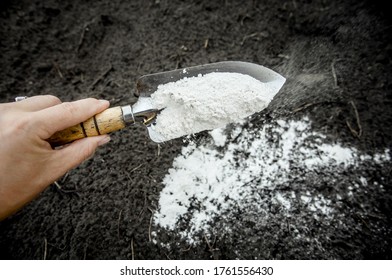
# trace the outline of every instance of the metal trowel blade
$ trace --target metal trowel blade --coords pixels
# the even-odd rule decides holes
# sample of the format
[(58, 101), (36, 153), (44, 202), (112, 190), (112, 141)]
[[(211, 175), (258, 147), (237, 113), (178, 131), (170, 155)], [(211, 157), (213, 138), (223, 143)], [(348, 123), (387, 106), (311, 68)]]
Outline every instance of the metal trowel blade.
[(275, 83), (278, 90), (281, 88), (285, 81), (284, 77), (270, 69), (260, 65), (252, 63), (240, 61), (224, 61), (214, 63), (206, 64), (169, 71), (155, 73), (142, 76), (137, 80), (137, 89), (136, 96), (144, 97), (148, 97), (157, 90), (159, 85), (177, 81), (187, 77), (193, 77), (215, 72), (221, 72), (238, 73), (248, 75), (264, 83), (271, 83), (271, 87)]
[[(215, 72), (236, 73), (248, 75), (264, 83), (268, 83), (269, 88), (275, 88), (277, 93), (285, 82), (286, 79), (281, 75), (270, 69), (260, 65), (252, 63), (239, 61), (223, 61), (225, 62), (220, 62), (195, 66), (169, 71), (145, 75), (140, 77), (137, 81), (137, 90), (136, 95), (139, 99), (135, 106), (138, 110), (155, 109), (150, 97), (157, 90), (160, 85), (178, 81), (184, 78), (194, 77)], [(149, 136), (153, 142), (160, 143), (168, 140), (159, 134), (150, 126), (148, 126)]]

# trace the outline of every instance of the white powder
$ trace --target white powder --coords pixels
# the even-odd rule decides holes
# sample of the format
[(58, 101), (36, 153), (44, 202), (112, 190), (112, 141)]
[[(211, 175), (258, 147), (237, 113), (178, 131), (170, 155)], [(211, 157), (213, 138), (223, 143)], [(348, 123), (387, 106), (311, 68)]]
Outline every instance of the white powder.
[(227, 136), (222, 132), (224, 132), (224, 128), (218, 128), (211, 131), (210, 130), (210, 134), (214, 141), (214, 144), (221, 147), (225, 145), (227, 138)]
[(151, 138), (157, 142), (161, 142), (206, 130), (218, 128), (230, 123), (238, 121), (266, 108), (276, 94), (284, 83), (285, 79), (274, 72), (276, 78), (266, 83), (264, 83), (248, 75), (237, 73), (216, 72), (194, 77), (184, 78), (178, 81), (165, 84), (159, 85), (157, 89), (151, 96), (151, 101), (154, 108), (160, 109), (164, 109), (157, 117), (156, 125), (151, 126), (149, 130)]
[[(371, 155), (361, 154), (357, 149), (345, 147), (339, 144), (326, 144), (324, 135), (311, 131), (311, 123), (307, 117), (299, 121), (286, 121), (282, 120), (264, 126), (263, 130), (244, 128), (240, 125), (231, 131), (220, 129), (211, 132), (214, 143), (198, 146), (191, 144), (183, 148), (182, 153), (174, 160), (173, 165), (163, 181), (164, 187), (160, 195), (158, 211), (154, 214), (154, 223), (166, 230), (173, 230), (191, 244), (199, 242), (198, 236), (210, 233), (214, 229), (213, 220), (218, 217), (222, 221), (236, 219), (234, 213), (242, 213), (260, 221), (268, 219), (271, 204), (280, 205), (288, 217), (291, 211), (303, 205), (301, 213), (307, 210), (314, 219), (332, 219), (335, 211), (333, 199), (312, 190), (319, 184), (324, 188), (327, 183), (334, 187), (338, 181), (347, 181), (347, 196), (353, 195), (351, 182), (345, 170), (354, 170), (366, 161), (375, 164), (390, 164), (390, 151), (386, 149), (384, 153)], [(321, 175), (324, 181), (318, 183), (318, 175), (308, 191), (300, 192), (297, 199), (292, 185), (302, 181), (310, 171)], [(362, 175), (359, 180), (364, 186), (368, 183)], [(218, 152), (216, 146), (225, 147), (224, 153)], [(230, 234), (229, 226), (219, 230)], [(235, 143), (228, 140), (233, 136), (238, 138)], [(271, 195), (267, 197), (261, 195), (267, 193)], [(179, 227), (181, 220), (183, 224)]]

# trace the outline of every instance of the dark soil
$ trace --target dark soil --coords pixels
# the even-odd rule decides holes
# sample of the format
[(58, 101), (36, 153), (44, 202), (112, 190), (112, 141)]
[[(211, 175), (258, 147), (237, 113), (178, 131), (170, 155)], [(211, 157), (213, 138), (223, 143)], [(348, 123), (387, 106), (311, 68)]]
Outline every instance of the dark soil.
[[(391, 148), (392, 98), (392, 31), (386, 7), (376, 1), (309, 1), (305, 0), (235, 1), (174, 1), (154, 0), (123, 1), (113, 0), (83, 1), (62, 1), (10, 0), (0, 2), (0, 102), (12, 102), (15, 96), (53, 94), (66, 101), (92, 97), (108, 99), (112, 106), (135, 103), (136, 78), (145, 74), (219, 61), (236, 60), (253, 62), (272, 68), (287, 77), (287, 83), (266, 112), (255, 117), (254, 122), (260, 126), (272, 118), (296, 118), (306, 114), (312, 119), (315, 129), (344, 144), (355, 147), (368, 154)], [(152, 214), (157, 207), (162, 179), (184, 144), (181, 138), (159, 146), (150, 141), (144, 128), (135, 126), (113, 134), (111, 142), (97, 151), (95, 157), (70, 172), (22, 210), (0, 224), (0, 254), (2, 259), (84, 259), (208, 259), (213, 257), (223, 259), (248, 258), (291, 259), (392, 259), (392, 187), (390, 167), (367, 171), (372, 178), (383, 178), (384, 192), (369, 185), (368, 194), (346, 206), (352, 213), (342, 229), (332, 226), (320, 232), (318, 223), (306, 224), (310, 234), (331, 237), (318, 239), (321, 244), (312, 242), (298, 246), (285, 231), (286, 221), (272, 221), (264, 231), (256, 228), (233, 234), (230, 239), (217, 238), (212, 251), (208, 243), (187, 250), (165, 249), (151, 241), (149, 234)], [(182, 241), (172, 233), (160, 231), (160, 239), (177, 247)], [(254, 236), (262, 238), (256, 249), (248, 240)], [(368, 209), (364, 215), (359, 209)]]

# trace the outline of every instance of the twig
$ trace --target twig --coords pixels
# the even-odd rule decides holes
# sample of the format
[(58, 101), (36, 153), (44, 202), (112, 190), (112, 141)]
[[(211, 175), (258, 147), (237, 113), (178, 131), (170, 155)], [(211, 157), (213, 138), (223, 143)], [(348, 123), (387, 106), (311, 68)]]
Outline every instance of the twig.
[(358, 111), (356, 106), (354, 102), (352, 101), (350, 102), (352, 106), (354, 109), (355, 114), (358, 128), (359, 129), (358, 136), (359, 138), (362, 134), (362, 129), (360, 120)]
[(293, 4), (293, 8), (296, 9), (297, 9), (297, 4), (295, 0), (292, 1)]
[(304, 105), (293, 110), (293, 113), (295, 113), (303, 110), (307, 108), (316, 104), (318, 103), (308, 103)]
[(354, 102), (352, 101), (350, 101), (351, 106), (353, 107), (356, 119), (357, 127), (358, 127), (358, 131), (357, 131), (353, 128), (348, 120), (346, 120), (346, 123), (351, 132), (355, 137), (360, 138), (362, 134), (362, 128), (360, 120), (358, 111)]
[[(207, 236), (205, 234), (204, 236), (206, 243), (207, 241), (207, 245), (209, 248), (210, 253), (211, 251), (211, 256), (215, 259), (217, 259), (217, 256), (215, 254), (216, 251), (220, 251), (219, 250), (218, 248), (213, 248), (208, 240)], [(215, 236), (214, 238), (213, 245), (215, 244), (216, 240), (216, 235), (213, 236)]]
[(266, 38), (268, 37), (268, 33), (266, 32), (257, 32), (247, 35), (244, 36), (240, 45), (243, 46), (246, 40), (251, 38), (256, 37), (256, 40), (259, 41), (261, 36), (262, 37)]
[(257, 32), (255, 33), (254, 33), (244, 36), (242, 42), (241, 41), (241, 46), (244, 44), (247, 39), (254, 37), (260, 34)]
[(138, 215), (137, 216), (139, 217), (139, 221), (143, 220), (143, 216), (142, 215), (144, 212), (146, 207), (145, 207), (147, 203), (147, 191), (141, 190), (140, 191), (144, 193), (144, 203), (142, 209)]
[(153, 216), (153, 211), (152, 209), (148, 207), (148, 209), (151, 213), (150, 221), (149, 226), (148, 232), (149, 242), (153, 241), (152, 240), (151, 233), (152, 226)]
[(209, 44), (209, 38), (207, 38), (204, 43), (204, 48), (207, 49)]
[(65, 189), (56, 181), (53, 182), (53, 183), (60, 192), (63, 193), (67, 194), (68, 193), (74, 193), (79, 196), (79, 193), (78, 195), (77, 190), (69, 190)]
[(157, 157), (161, 156), (160, 155), (161, 147), (160, 149), (160, 144), (157, 144)]
[(164, 253), (168, 260), (172, 260), (171, 259), (167, 253)]
[(129, 173), (131, 173), (135, 171), (144, 165), (143, 163), (139, 165), (131, 170)]
[(131, 250), (132, 260), (134, 260), (134, 240), (132, 237), (131, 242)]
[(212, 244), (213, 245), (211, 245), (210, 243), (206, 235), (207, 234), (204, 234), (204, 238), (206, 242), (208, 247), (209, 247), (209, 250), (214, 258), (215, 258), (214, 252), (216, 251), (220, 251), (219, 250), (218, 248), (214, 248), (213, 246), (216, 242), (216, 236), (214, 233), (214, 239)]
[(204, 238), (206, 242), (208, 247), (209, 247), (209, 248), (212, 253), (213, 249), (212, 246), (211, 246), (209, 241), (206, 235), (204, 233)]
[(181, 249), (182, 252), (186, 252), (191, 250), (192, 246), (193, 245), (189, 245), (189, 247), (184, 249)]
[(347, 104), (339, 101), (321, 101), (323, 102), (319, 102), (309, 103), (305, 104), (293, 110), (292, 113), (295, 113), (303, 110), (308, 108), (308, 107), (320, 105), (325, 104), (334, 104), (341, 105), (345, 105)]
[(48, 242), (47, 244), (47, 239), (45, 236), (44, 241), (44, 253), (43, 260), (46, 260), (47, 254), (47, 248)]
[(356, 130), (354, 129), (353, 129), (348, 120), (346, 120), (346, 124), (351, 132), (355, 137), (358, 137), (358, 134)]
[(290, 59), (290, 56), (289, 55), (281, 54), (276, 55), (281, 58), (288, 59)]
[(53, 61), (53, 65), (61, 79), (63, 79), (63, 75), (59, 66), (56, 62)]
[(118, 87), (121, 88), (123, 87), (119, 82), (112, 80), (111, 81), (112, 83)]
[(336, 73), (335, 66), (336, 60), (333, 60), (331, 64), (331, 67), (332, 75), (334, 79), (334, 84), (335, 88), (338, 87), (338, 82)]
[(241, 15), (240, 25), (243, 26), (244, 24), (245, 19), (251, 19), (251, 17), (247, 14), (246, 14), (243, 16)]
[(150, 218), (149, 229), (148, 234), (149, 238), (149, 242), (151, 242), (152, 241), (151, 232), (153, 217), (153, 216), (152, 214)]
[(61, 183), (64, 183), (68, 177), (70, 172), (67, 172), (63, 177), (61, 180)]
[(371, 231), (371, 228), (370, 227), (366, 222), (360, 215), (356, 214), (357, 217), (359, 218), (369, 231)]
[(60, 190), (62, 190), (62, 186), (56, 181), (54, 181), (55, 186)]
[(84, 41), (86, 31), (90, 30), (88, 28), (88, 26), (92, 23), (93, 23), (94, 20), (84, 24), (82, 30), (81, 36), (80, 36), (76, 51), (77, 52), (79, 52)]
[(82, 45), (84, 40), (85, 34), (87, 27), (85, 24), (82, 29), (82, 31), (77, 47), (76, 52), (78, 53)]
[(96, 80), (91, 84), (90, 88), (92, 88), (107, 76), (109, 72), (113, 69), (112, 65), (110, 63), (110, 65)]

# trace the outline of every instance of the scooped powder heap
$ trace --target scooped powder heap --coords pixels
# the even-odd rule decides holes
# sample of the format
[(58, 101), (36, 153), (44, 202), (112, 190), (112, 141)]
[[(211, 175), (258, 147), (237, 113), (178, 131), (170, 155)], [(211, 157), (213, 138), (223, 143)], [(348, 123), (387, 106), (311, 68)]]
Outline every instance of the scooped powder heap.
[(264, 83), (248, 75), (237, 73), (216, 72), (194, 77), (184, 78), (178, 81), (160, 85), (157, 90), (151, 96), (155, 108), (164, 109), (158, 116), (156, 124), (151, 128), (154, 132), (160, 135), (163, 141), (172, 139), (206, 130), (211, 130), (242, 119), (266, 108), (280, 88), (277, 88), (276, 83)]

